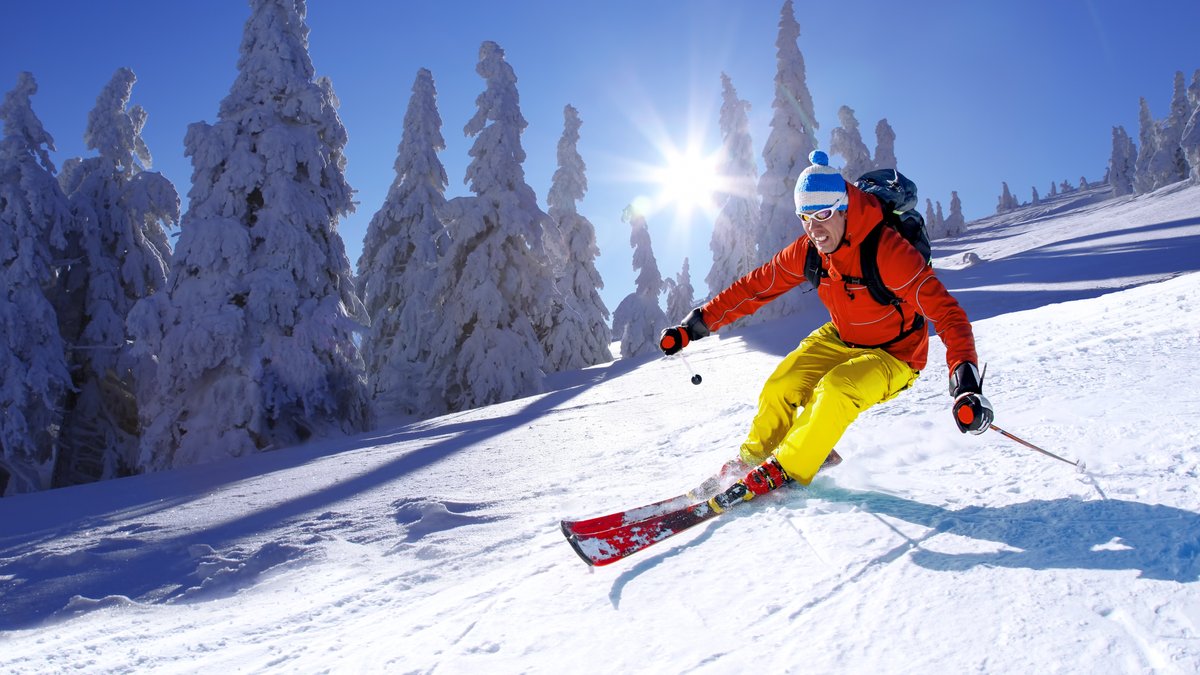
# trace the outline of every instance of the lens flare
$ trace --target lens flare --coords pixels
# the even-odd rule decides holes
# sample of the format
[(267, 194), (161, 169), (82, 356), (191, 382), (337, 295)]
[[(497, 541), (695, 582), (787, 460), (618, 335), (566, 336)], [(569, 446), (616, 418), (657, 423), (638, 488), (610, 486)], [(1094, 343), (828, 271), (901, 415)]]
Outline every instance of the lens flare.
[(664, 154), (664, 165), (653, 171), (651, 178), (659, 187), (657, 201), (661, 207), (674, 206), (678, 218), (687, 220), (697, 211), (709, 215), (717, 210), (716, 196), (721, 190), (719, 153), (706, 154), (695, 146), (680, 150), (670, 148)]

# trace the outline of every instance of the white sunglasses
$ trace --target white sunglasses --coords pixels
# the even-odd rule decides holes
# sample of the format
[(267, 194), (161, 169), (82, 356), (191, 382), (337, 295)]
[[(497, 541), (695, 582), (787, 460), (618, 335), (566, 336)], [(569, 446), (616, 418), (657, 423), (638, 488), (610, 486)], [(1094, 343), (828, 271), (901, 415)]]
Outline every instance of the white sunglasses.
[(811, 214), (803, 213), (798, 214), (804, 224), (810, 221), (823, 222), (830, 219), (834, 214), (841, 201), (840, 196), (831, 206)]

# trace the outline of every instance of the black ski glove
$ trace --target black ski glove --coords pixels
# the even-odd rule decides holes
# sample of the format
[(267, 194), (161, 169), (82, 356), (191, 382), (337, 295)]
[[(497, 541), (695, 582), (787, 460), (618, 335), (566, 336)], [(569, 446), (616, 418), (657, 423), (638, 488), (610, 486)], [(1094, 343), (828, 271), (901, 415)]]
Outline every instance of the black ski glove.
[(990, 403), (982, 394), (982, 378), (976, 365), (968, 362), (958, 365), (950, 376), (950, 393), (955, 399), (953, 406), (953, 415), (960, 432), (965, 433), (980, 434), (987, 430), (994, 418), (994, 413)]
[(660, 336), (660, 347), (666, 356), (674, 355), (679, 352), (693, 340), (698, 340), (711, 334), (703, 319), (701, 308), (694, 308), (680, 325), (663, 330)]

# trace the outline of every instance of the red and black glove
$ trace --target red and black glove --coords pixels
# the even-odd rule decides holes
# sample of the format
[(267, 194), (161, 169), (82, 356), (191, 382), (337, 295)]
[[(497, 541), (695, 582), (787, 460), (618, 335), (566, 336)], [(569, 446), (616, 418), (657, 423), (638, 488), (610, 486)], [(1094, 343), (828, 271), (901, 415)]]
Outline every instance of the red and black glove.
[(681, 325), (668, 328), (663, 330), (660, 336), (660, 347), (666, 356), (675, 355), (691, 342), (710, 335), (709, 330), (703, 319), (701, 308), (694, 308), (684, 320)]
[(982, 378), (976, 365), (972, 363), (966, 362), (958, 365), (950, 375), (950, 393), (954, 398), (953, 415), (960, 432), (965, 433), (980, 434), (987, 430), (994, 418), (994, 412), (990, 403), (982, 394)]

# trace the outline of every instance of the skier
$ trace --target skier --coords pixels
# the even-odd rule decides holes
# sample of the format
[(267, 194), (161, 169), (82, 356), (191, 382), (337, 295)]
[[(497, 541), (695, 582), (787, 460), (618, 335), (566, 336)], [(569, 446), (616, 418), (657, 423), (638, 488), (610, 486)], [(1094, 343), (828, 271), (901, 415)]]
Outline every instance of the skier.
[[(929, 318), (945, 345), (955, 421), (961, 432), (982, 433), (990, 424), (994, 413), (983, 395), (972, 330), (965, 312), (946, 289), (924, 257), (894, 229), (881, 225), (884, 215), (879, 200), (845, 181), (828, 163), (828, 155), (818, 150), (809, 155), (812, 165), (802, 172), (793, 193), (804, 233), (765, 264), (735, 282), (704, 305), (692, 310), (679, 326), (667, 328), (661, 334), (660, 347), (668, 355), (753, 312), (805, 280), (805, 261), (810, 247), (815, 247), (827, 276), (821, 275), (818, 296), (829, 312), (832, 320), (812, 332), (780, 363), (764, 384), (755, 418), (737, 457), (721, 468), (719, 482), (743, 476), (742, 499), (750, 499), (793, 480), (807, 486), (822, 466), (841, 462), (833, 448), (849, 425), (867, 408), (892, 398), (912, 385), (926, 365), (929, 337), (924, 318)], [(876, 226), (881, 229), (876, 258), (880, 279), (899, 301), (886, 306), (873, 299), (863, 284), (860, 244)]]

